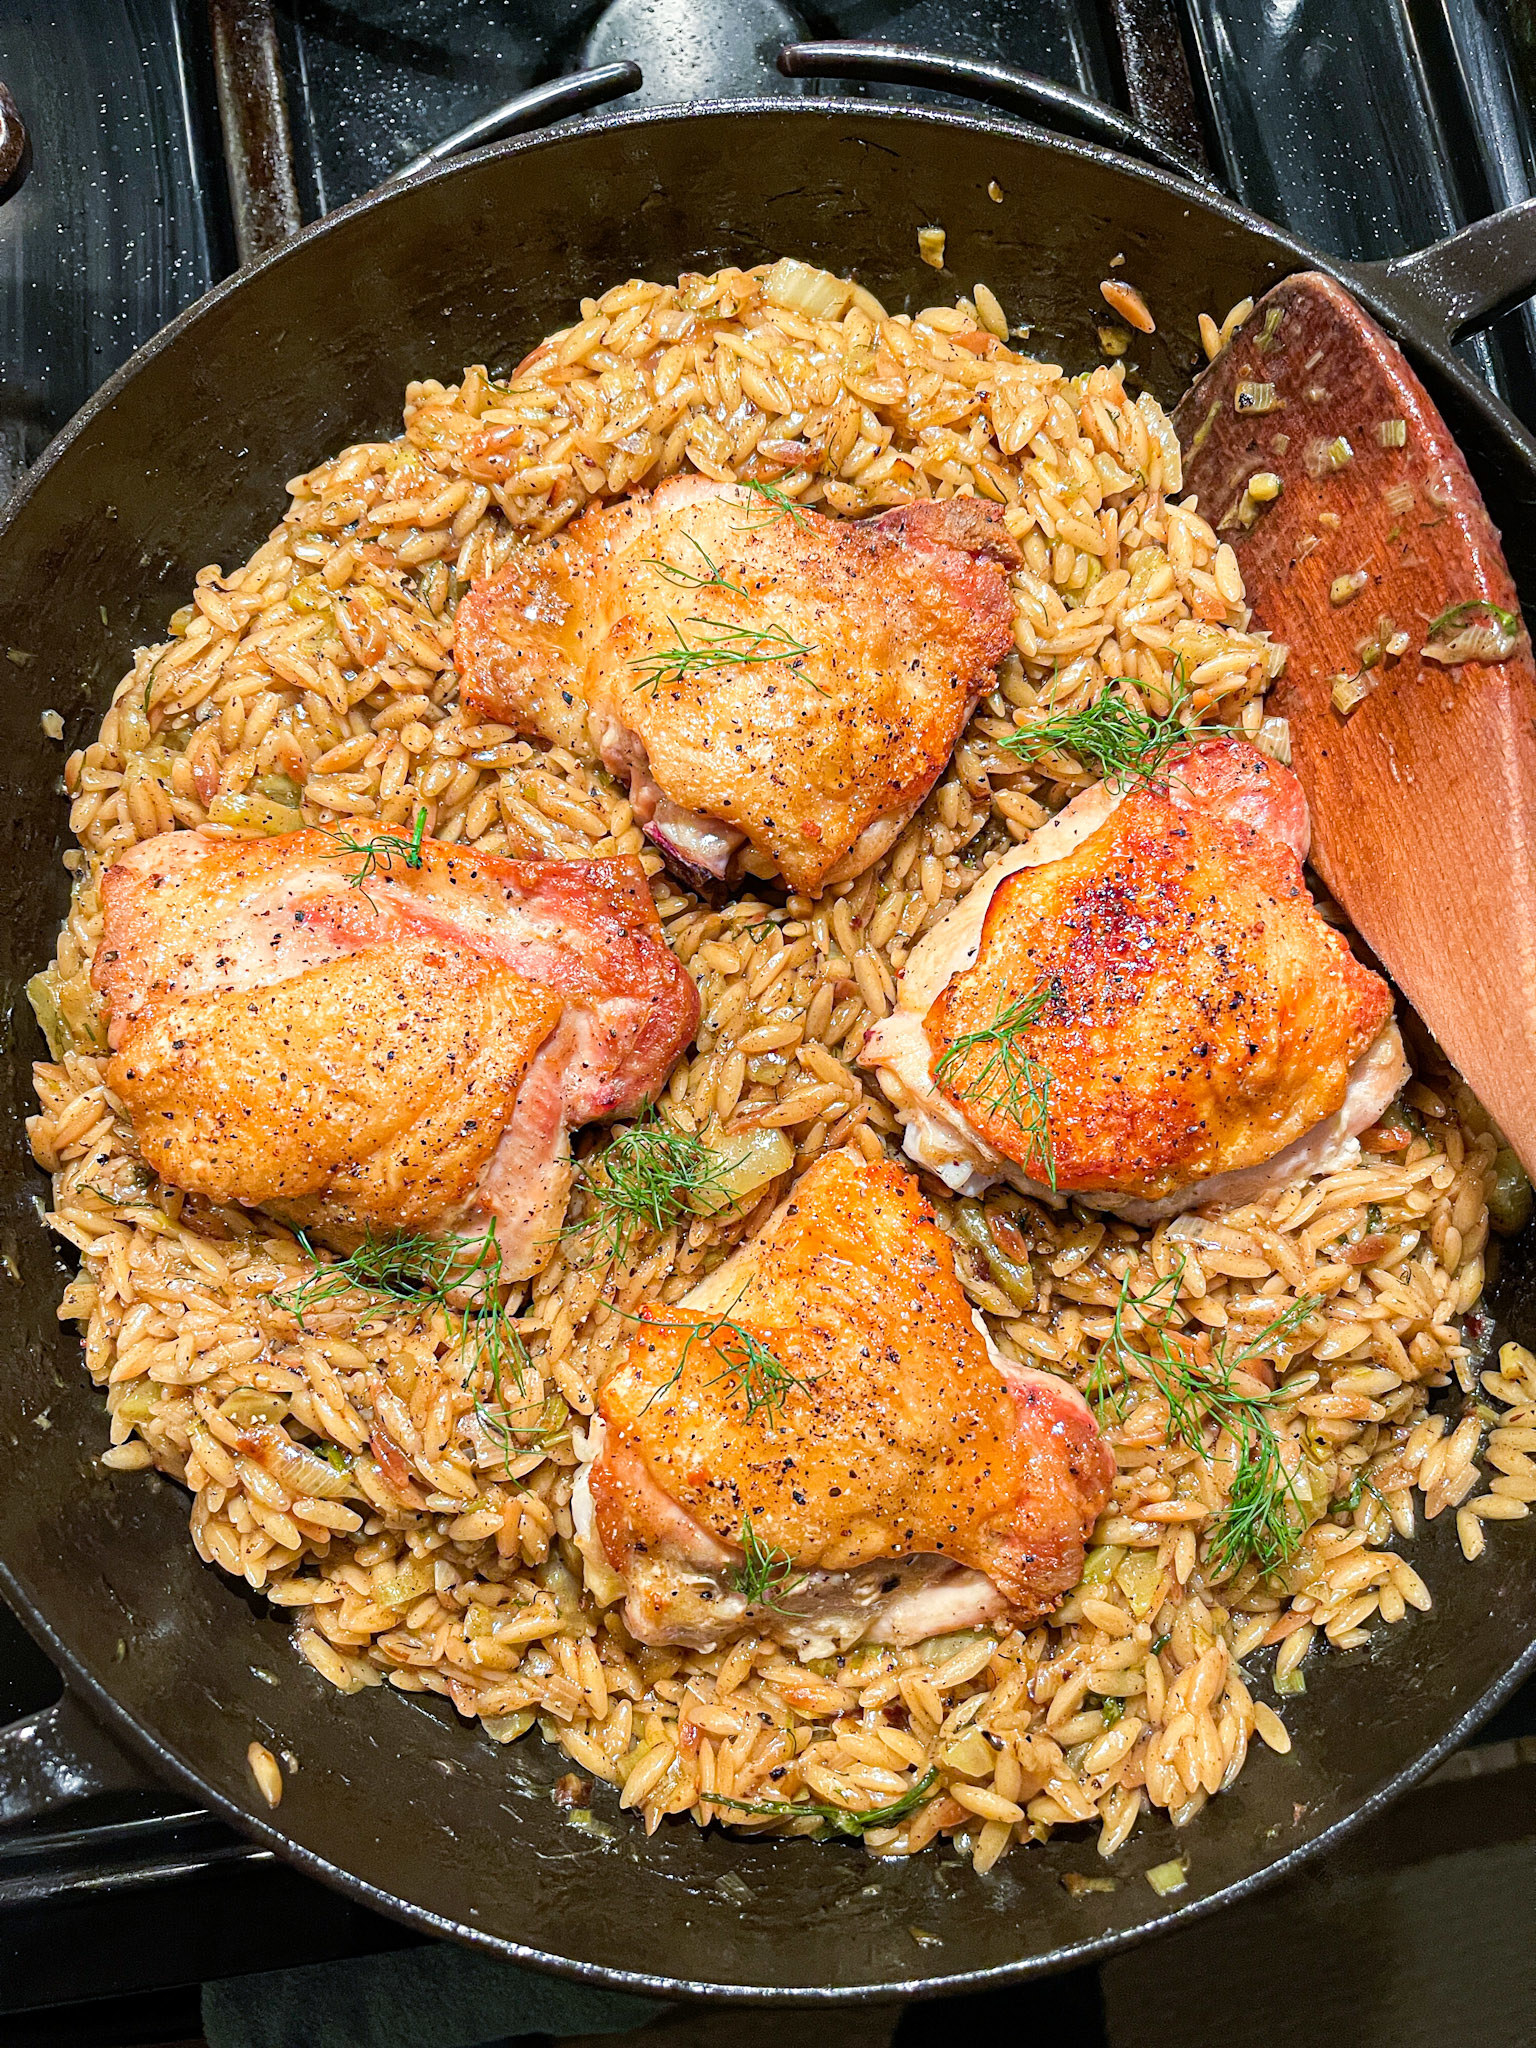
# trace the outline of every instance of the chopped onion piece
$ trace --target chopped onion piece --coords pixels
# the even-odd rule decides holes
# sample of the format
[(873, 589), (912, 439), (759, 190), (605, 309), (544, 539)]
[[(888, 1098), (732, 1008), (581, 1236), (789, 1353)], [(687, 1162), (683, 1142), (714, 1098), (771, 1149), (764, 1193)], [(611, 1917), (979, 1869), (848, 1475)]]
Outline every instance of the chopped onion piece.
[(1118, 1566), (1126, 1554), (1124, 1546), (1100, 1545), (1090, 1548), (1086, 1554), (1079, 1586), (1103, 1586), (1113, 1577)]
[(947, 236), (944, 229), (932, 225), (918, 229), (918, 251), (922, 262), (936, 269), (944, 268)]
[(1157, 442), (1163, 457), (1163, 488), (1166, 495), (1177, 495), (1183, 488), (1181, 452), (1176, 432), (1166, 413), (1150, 392), (1142, 391), (1136, 402), (1149, 431)]
[(285, 1396), (268, 1390), (247, 1386), (236, 1389), (220, 1403), (218, 1411), (221, 1416), (242, 1428), (260, 1424), (281, 1422), (288, 1413), (288, 1402)]
[(1331, 701), (1341, 716), (1348, 717), (1375, 685), (1375, 678), (1364, 672), (1349, 676), (1340, 673), (1331, 678)]
[(1339, 435), (1328, 445), (1327, 454), (1329, 464), (1335, 471), (1344, 468), (1353, 460), (1354, 452), (1350, 443), (1345, 436)]
[(1369, 580), (1368, 573), (1362, 569), (1337, 576), (1331, 584), (1329, 594), (1331, 603), (1338, 608), (1349, 603), (1365, 588)]
[(1117, 1568), (1115, 1577), (1137, 1620), (1143, 1620), (1151, 1613), (1155, 1597), (1162, 1588), (1163, 1572), (1157, 1551), (1135, 1550), (1127, 1553)]
[(1506, 660), (1520, 643), (1524, 632), (1518, 615), (1484, 600), (1476, 599), (1450, 606), (1430, 624), (1421, 657), (1449, 667), (1475, 661), (1495, 663)]
[(306, 1446), (295, 1443), (282, 1428), (269, 1422), (243, 1425), (246, 1453), (294, 1494), (335, 1501), (356, 1490), (350, 1459), (340, 1453), (337, 1465)]
[(74, 1047), (73, 1035), (62, 1014), (53, 985), (46, 971), (41, 971), (26, 982), (25, 992), (37, 1022), (47, 1042), (50, 1054), (54, 1060), (62, 1060)]
[(1234, 411), (1243, 414), (1263, 414), (1278, 409), (1285, 402), (1278, 399), (1275, 384), (1250, 380), (1242, 380), (1236, 385), (1233, 403)]
[(531, 1708), (522, 1708), (506, 1715), (481, 1717), (479, 1728), (497, 1743), (508, 1743), (518, 1738), (531, 1727), (535, 1718), (535, 1711)]
[(595, 1598), (600, 1606), (609, 1606), (623, 1598), (627, 1590), (627, 1582), (608, 1566), (605, 1559), (588, 1550), (582, 1550), (584, 1588)]
[(226, 793), (215, 798), (208, 811), (210, 822), (270, 835), (284, 834), (302, 829), (304, 821), (300, 810), (250, 791), (245, 793)]
[(984, 1733), (979, 1728), (969, 1727), (940, 1753), (940, 1759), (946, 1769), (979, 1779), (990, 1775), (996, 1759)]
[(1403, 516), (1413, 508), (1415, 494), (1413, 487), (1405, 483), (1399, 483), (1386, 488), (1382, 492), (1383, 501), (1389, 512), (1396, 516)]
[(396, 1569), (375, 1585), (371, 1597), (381, 1605), (395, 1609), (409, 1608), (432, 1590), (435, 1582), (433, 1562), (430, 1557), (408, 1556), (401, 1560)]
[(793, 258), (785, 257), (776, 262), (763, 282), (762, 293), (768, 303), (784, 310), (799, 312), (811, 317), (837, 319), (843, 313), (853, 296), (854, 285), (825, 270), (816, 268)]
[(1187, 1867), (1182, 1858), (1176, 1858), (1149, 1868), (1145, 1874), (1148, 1883), (1160, 1898), (1184, 1889), (1187, 1884)]
[(1378, 422), (1376, 431), (1379, 444), (1385, 449), (1405, 447), (1407, 435), (1406, 422), (1399, 417)]
[(1291, 765), (1291, 739), (1289, 722), (1287, 718), (1272, 715), (1264, 717), (1252, 742), (1259, 751), (1282, 765)]
[(793, 1165), (794, 1149), (781, 1129), (748, 1129), (725, 1133), (709, 1141), (708, 1148), (717, 1165), (707, 1185), (696, 1190), (690, 1198), (690, 1206), (698, 1212), (708, 1214), (739, 1206)]
[(255, 793), (265, 797), (277, 805), (295, 809), (301, 808), (303, 797), (302, 788), (292, 777), (284, 773), (275, 773), (257, 779), (252, 786)]

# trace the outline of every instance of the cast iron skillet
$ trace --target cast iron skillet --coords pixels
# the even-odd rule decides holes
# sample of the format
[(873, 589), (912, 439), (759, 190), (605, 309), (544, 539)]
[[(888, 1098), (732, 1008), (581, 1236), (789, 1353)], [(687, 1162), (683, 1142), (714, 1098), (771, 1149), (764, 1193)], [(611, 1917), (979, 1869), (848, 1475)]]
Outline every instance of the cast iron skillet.
[[(1012, 1856), (984, 1881), (945, 1851), (884, 1867), (852, 1845), (742, 1843), (669, 1823), (648, 1841), (600, 1788), (606, 1841), (572, 1830), (548, 1794), (565, 1761), (534, 1738), (501, 1750), (437, 1704), (379, 1691), (343, 1700), (290, 1651), (284, 1622), (194, 1556), (182, 1491), (157, 1479), (104, 1472), (105, 1415), (81, 1368), (77, 1331), (54, 1320), (68, 1263), (39, 1221), (46, 1185), (24, 1150), (30, 1060), (42, 1051), (20, 985), (48, 957), (65, 902), (62, 754), (89, 737), (134, 644), (159, 638), (200, 565), (242, 561), (281, 514), (284, 478), (354, 438), (393, 433), (407, 379), (514, 362), (586, 294), (633, 275), (660, 277), (788, 251), (867, 280), (894, 309), (913, 309), (984, 279), (1033, 328), (1032, 349), (1074, 366), (1095, 360), (1100, 283), (1116, 254), (1158, 313), (1158, 333), (1135, 351), (1138, 372), (1171, 403), (1194, 367), (1196, 311), (1221, 310), (1316, 256), (1253, 217), (1181, 180), (1005, 120), (865, 103), (775, 101), (616, 117), (489, 151), (353, 205), (211, 294), (130, 361), (54, 444), (0, 525), (0, 646), (34, 658), (2, 667), (0, 949), (9, 1014), (1, 1078), (0, 1248), (17, 1276), (0, 1282), (0, 1430), (10, 1455), (0, 1495), (0, 1585), (96, 1720), (136, 1758), (303, 1868), (415, 1926), (591, 1981), (661, 1994), (856, 2000), (1008, 1981), (1109, 1951), (1273, 1879), (1424, 1774), (1510, 1690), (1536, 1657), (1536, 1574), (1528, 1531), (1493, 1527), (1485, 1559), (1463, 1567), (1447, 1516), (1412, 1552), (1436, 1598), (1436, 1615), (1382, 1630), (1365, 1653), (1317, 1660), (1309, 1693), (1289, 1703), (1293, 1754), (1259, 1756), (1184, 1838), (1153, 1822), (1117, 1858), (1118, 1891), (1073, 1901), (1060, 1876), (1100, 1868), (1090, 1840), (1067, 1838)], [(1448, 352), (1451, 320), (1500, 296), (1480, 281), (1491, 243), (1476, 230), (1450, 249), (1355, 285), (1399, 332), (1457, 431), (1528, 592), (1536, 447)], [(12, 1807), (105, 1781), (104, 1738), (56, 1711), (0, 1743)], [(1508, 1248), (1495, 1296), (1506, 1328), (1536, 1335), (1536, 1246)], [(278, 1813), (260, 1804), (244, 1761), (253, 1738), (298, 1757)], [(1141, 1874), (1180, 1848), (1189, 1854), (1188, 1890), (1160, 1901)], [(917, 260), (917, 227), (946, 226), (950, 271), (938, 277)], [(1494, 266), (1512, 294), (1536, 281), (1527, 234), (1524, 267)], [(62, 748), (40, 730), (45, 708), (65, 715)], [(1437, 287), (1439, 305), (1411, 297), (1415, 280)]]

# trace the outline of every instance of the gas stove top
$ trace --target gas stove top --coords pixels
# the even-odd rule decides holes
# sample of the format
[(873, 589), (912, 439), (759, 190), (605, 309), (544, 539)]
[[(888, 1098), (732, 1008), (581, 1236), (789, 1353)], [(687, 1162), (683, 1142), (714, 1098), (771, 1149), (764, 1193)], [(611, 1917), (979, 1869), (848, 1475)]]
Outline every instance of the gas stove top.
[[(1340, 258), (1375, 258), (1418, 246), (1536, 190), (1536, 17), (1515, 0), (1039, 0), (474, 0), (12, 0), (0, 18), (0, 68), (31, 142), (0, 223), (0, 498), (63, 422), (133, 349), (254, 250), (364, 192), (475, 124), (488, 140), (509, 101), (585, 67), (637, 63), (644, 78), (627, 105), (750, 94), (838, 90), (965, 102), (953, 92), (784, 79), (774, 61), (781, 46), (810, 37), (877, 39), (1026, 70), (1135, 121), (1242, 201)], [(147, 1789), (60, 1800), (52, 1812), (0, 1832), (0, 2039), (41, 2008), (386, 1947), (409, 1937), (292, 1873), (171, 1796)], [(1536, 321), (1527, 305), (1467, 346), (1470, 360), (1536, 426)], [(48, 1709), (59, 1682), (13, 1620), (0, 1609), (0, 1719)], [(1536, 1692), (1504, 1714), (1498, 1759), (1532, 1781), (1521, 1738), (1536, 1728)], [(1065, 125), (1091, 134), (1093, 117), (1066, 110)]]
[[(1338, 257), (1375, 258), (1420, 245), (1536, 189), (1536, 25), (1522, 0), (1347, 0), (855, 0), (274, 0), (14, 0), (0, 20), (0, 69), (31, 135), (31, 174), (0, 214), (0, 320), (9, 339), (0, 391), (0, 491), (130, 351), (235, 265), (249, 228), (294, 226), (353, 198), (525, 91), (584, 65), (637, 60), (646, 80), (629, 105), (735, 94), (840, 89), (781, 77), (772, 60), (782, 44), (811, 35), (883, 39), (1027, 69), (1135, 117), (1179, 151), (1206, 158), (1218, 182), (1243, 201)], [(1528, 419), (1536, 420), (1536, 328), (1526, 308), (1471, 346), (1478, 365)], [(841, 87), (925, 98), (913, 88)], [(224, 137), (236, 166), (234, 205)]]

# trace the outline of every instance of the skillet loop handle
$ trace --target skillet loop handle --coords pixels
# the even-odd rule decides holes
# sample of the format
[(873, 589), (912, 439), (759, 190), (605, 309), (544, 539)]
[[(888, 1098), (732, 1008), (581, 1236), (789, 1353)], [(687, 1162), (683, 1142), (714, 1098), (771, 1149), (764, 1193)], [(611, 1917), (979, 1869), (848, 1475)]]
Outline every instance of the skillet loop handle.
[(1052, 129), (1129, 154), (1179, 178), (1209, 188), (1214, 181), (1208, 168), (1117, 110), (1050, 79), (1007, 64), (956, 57), (909, 45), (857, 40), (802, 42), (782, 49), (778, 61), (780, 71), (789, 78), (844, 78), (877, 83), (921, 86), (980, 101), (1039, 121)]
[(1428, 330), (1446, 346), (1483, 328), (1536, 291), (1536, 198), (1530, 198), (1481, 220), (1428, 247), (1386, 261), (1349, 266), (1353, 277), (1387, 304), (1407, 329)]
[(564, 75), (524, 92), (449, 135), (391, 175), (385, 184), (391, 184), (443, 163), (454, 156), (489, 143), (546, 126), (638, 90), (644, 79), (639, 65), (623, 60)]
[(68, 1692), (57, 1703), (0, 1729), (0, 1826), (27, 1821), (106, 1792), (159, 1789), (86, 1715)]

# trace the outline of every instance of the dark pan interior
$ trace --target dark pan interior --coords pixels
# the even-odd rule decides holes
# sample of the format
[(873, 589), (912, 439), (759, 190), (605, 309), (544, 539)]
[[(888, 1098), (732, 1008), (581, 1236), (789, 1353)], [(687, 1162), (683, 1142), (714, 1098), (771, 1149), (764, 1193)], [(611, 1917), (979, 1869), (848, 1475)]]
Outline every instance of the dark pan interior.
[[(343, 215), (192, 314), (109, 387), (16, 506), (0, 539), (0, 646), (31, 658), (0, 665), (6, 859), (0, 869), (0, 946), (5, 974), (3, 1244), (20, 1277), (0, 1283), (0, 1431), (12, 1454), (0, 1504), (2, 1582), (98, 1713), (239, 1823), (386, 1910), (557, 1967), (666, 1988), (857, 1996), (1049, 1967), (1251, 1884), (1347, 1820), (1463, 1728), (1536, 1639), (1536, 1578), (1524, 1529), (1491, 1527), (1487, 1557), (1463, 1568), (1448, 1517), (1412, 1553), (1435, 1595), (1437, 1614), (1382, 1631), (1366, 1653), (1316, 1662), (1310, 1692), (1289, 1704), (1294, 1753), (1259, 1756), (1178, 1844), (1191, 1858), (1188, 1891), (1161, 1902), (1140, 1875), (1176, 1847), (1167, 1826), (1149, 1825), (1117, 1859), (1117, 1892), (1071, 1900), (1061, 1874), (1100, 1868), (1090, 1841), (1068, 1837), (1011, 1858), (983, 1882), (946, 1851), (882, 1867), (851, 1845), (739, 1844), (670, 1823), (648, 1841), (600, 1790), (607, 1841), (573, 1831), (548, 1796), (562, 1759), (533, 1738), (501, 1750), (439, 1708), (382, 1690), (344, 1700), (290, 1652), (284, 1624), (193, 1555), (183, 1494), (168, 1482), (102, 1472), (105, 1416), (81, 1369), (77, 1333), (53, 1314), (68, 1264), (38, 1220), (46, 1183), (24, 1155), (30, 1061), (42, 1051), (20, 985), (47, 958), (64, 904), (62, 755), (88, 736), (136, 642), (157, 638), (202, 564), (240, 562), (281, 515), (284, 479), (352, 439), (395, 432), (403, 385), (477, 360), (507, 368), (585, 295), (621, 280), (791, 252), (858, 275), (895, 308), (914, 309), (985, 279), (1034, 331), (1031, 347), (1077, 367), (1095, 359), (1100, 283), (1117, 253), (1160, 317), (1157, 336), (1136, 346), (1138, 370), (1170, 402), (1194, 365), (1196, 311), (1221, 311), (1299, 262), (1295, 246), (1181, 187), (1015, 128), (890, 110), (782, 106), (608, 123), (493, 154)], [(1435, 378), (1522, 569), (1531, 479), (1488, 406)], [(253, 1737), (299, 1758), (277, 1817), (259, 1806), (244, 1758)], [(1530, 1243), (1505, 1258), (1499, 1298), (1512, 1328), (1536, 1335)], [(917, 260), (916, 229), (931, 221), (947, 227), (949, 271), (938, 276)], [(65, 715), (65, 747), (47, 741), (38, 718), (50, 706)]]

